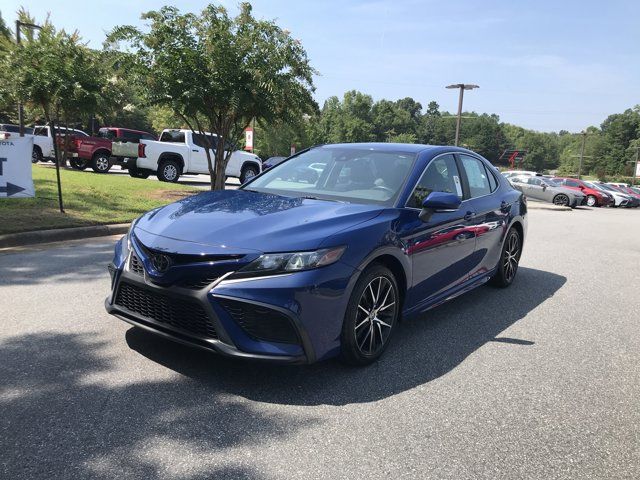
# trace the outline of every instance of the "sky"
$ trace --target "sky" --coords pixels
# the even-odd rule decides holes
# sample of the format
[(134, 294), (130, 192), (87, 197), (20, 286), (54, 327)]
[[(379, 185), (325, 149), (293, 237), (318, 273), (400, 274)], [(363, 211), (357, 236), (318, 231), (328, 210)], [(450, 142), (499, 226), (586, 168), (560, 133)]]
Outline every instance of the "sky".
[[(465, 94), (464, 110), (499, 114), (502, 121), (541, 131), (580, 131), (590, 125), (599, 125), (609, 114), (621, 112), (640, 103), (640, 1), (608, 0), (540, 0), (536, 1), (464, 0), (451, 1), (411, 0), (377, 1), (357, 0), (253, 0), (254, 14), (261, 18), (272, 19), (302, 42), (318, 75), (314, 80), (316, 88), (315, 97), (320, 105), (330, 96), (342, 96), (346, 90), (356, 89), (370, 95), (376, 100), (384, 98), (393, 100), (409, 96), (421, 102), (425, 110), (429, 101), (436, 100), (443, 110), (454, 112), (457, 108), (457, 92), (443, 88), (451, 83), (473, 83), (481, 87)], [(0, 0), (0, 10), (7, 25), (13, 25), (17, 9), (24, 4), (39, 22), (50, 12), (53, 23), (59, 28), (78, 31), (91, 47), (99, 48), (107, 32), (116, 25), (129, 24), (144, 26), (139, 14), (171, 3), (182, 10), (196, 12), (209, 2), (192, 0), (168, 2), (145, 0), (74, 1), (68, 0)], [(233, 13), (237, 12), (238, 1), (220, 1)]]

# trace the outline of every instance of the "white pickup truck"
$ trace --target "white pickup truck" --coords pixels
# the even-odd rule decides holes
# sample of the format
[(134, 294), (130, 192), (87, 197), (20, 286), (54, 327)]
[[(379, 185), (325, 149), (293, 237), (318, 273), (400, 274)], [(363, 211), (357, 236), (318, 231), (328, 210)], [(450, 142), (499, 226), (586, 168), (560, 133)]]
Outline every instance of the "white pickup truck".
[[(141, 178), (146, 178), (154, 171), (159, 180), (169, 182), (177, 182), (181, 174), (209, 174), (206, 152), (206, 135), (214, 148), (217, 144), (217, 135), (208, 133), (194, 133), (188, 129), (164, 129), (161, 134), (159, 141), (143, 140), (138, 144), (113, 142), (111, 155), (132, 158), (136, 158), (135, 165), (129, 168), (129, 173), (132, 177)], [(231, 155), (226, 170), (226, 177), (238, 177), (242, 183), (259, 174), (262, 168), (260, 158), (256, 155), (246, 152), (235, 150)], [(212, 150), (211, 155), (214, 161)]]
[[(50, 126), (36, 126), (34, 127), (24, 127), (25, 136), (34, 136), (34, 144), (32, 154), (32, 162), (35, 163), (45, 160), (54, 159), (53, 139)], [(18, 125), (10, 124), (0, 124), (0, 133), (2, 133), (4, 138), (16, 137), (19, 136), (19, 129)], [(88, 136), (85, 132), (74, 129), (56, 128), (57, 135), (62, 136), (68, 134), (80, 136)]]

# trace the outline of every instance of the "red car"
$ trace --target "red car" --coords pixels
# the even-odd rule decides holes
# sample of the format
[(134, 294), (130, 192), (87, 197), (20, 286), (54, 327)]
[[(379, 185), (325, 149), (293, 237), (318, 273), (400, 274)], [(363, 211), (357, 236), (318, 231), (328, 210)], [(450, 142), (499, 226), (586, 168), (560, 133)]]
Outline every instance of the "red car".
[(586, 205), (593, 207), (612, 206), (615, 202), (613, 197), (602, 191), (590, 187), (584, 182), (578, 179), (565, 177), (554, 177), (553, 180), (567, 188), (580, 191), (586, 195)]
[(125, 168), (129, 168), (127, 163), (129, 159), (112, 157), (111, 150), (113, 141), (138, 143), (142, 140), (157, 140), (156, 136), (150, 133), (131, 129), (115, 127), (105, 127), (100, 129), (97, 137), (74, 137), (75, 147), (72, 152), (71, 166), (76, 169), (83, 170), (89, 166), (97, 173), (107, 173), (115, 162)]

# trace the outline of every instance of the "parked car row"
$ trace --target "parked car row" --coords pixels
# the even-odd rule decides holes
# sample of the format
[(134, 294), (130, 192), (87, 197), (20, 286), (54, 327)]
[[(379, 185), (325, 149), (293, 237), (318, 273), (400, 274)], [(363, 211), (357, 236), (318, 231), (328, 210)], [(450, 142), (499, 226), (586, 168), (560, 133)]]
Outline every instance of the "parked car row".
[(503, 172), (503, 176), (509, 180), (514, 187), (533, 199), (550, 202), (557, 205), (568, 206), (572, 208), (582, 205), (593, 207), (619, 207), (636, 208), (640, 206), (640, 189), (624, 183), (608, 183), (597, 181), (586, 181), (574, 178), (543, 175), (533, 171), (510, 171)]

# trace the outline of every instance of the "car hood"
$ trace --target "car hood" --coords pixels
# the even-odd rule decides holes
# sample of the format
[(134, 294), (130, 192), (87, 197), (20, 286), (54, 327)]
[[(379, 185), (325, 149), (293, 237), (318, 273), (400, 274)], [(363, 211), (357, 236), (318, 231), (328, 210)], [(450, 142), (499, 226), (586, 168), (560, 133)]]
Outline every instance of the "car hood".
[(298, 198), (240, 190), (202, 193), (151, 211), (144, 215), (136, 222), (134, 230), (136, 237), (147, 247), (161, 250), (195, 254), (204, 253), (217, 254), (300, 251), (318, 249), (325, 239), (346, 228), (375, 217), (384, 209), (376, 205), (354, 204)]

